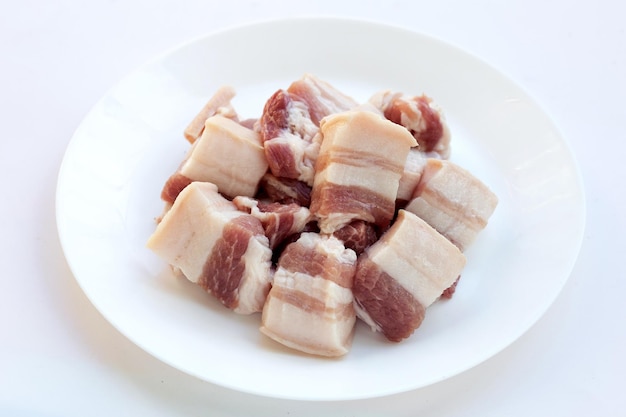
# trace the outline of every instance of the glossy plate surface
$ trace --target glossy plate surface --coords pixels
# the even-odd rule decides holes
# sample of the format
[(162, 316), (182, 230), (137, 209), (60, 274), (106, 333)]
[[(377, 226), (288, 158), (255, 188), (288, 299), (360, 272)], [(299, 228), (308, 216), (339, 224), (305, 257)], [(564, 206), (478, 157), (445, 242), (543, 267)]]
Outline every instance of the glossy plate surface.
[[(333, 19), (302, 19), (270, 22), (231, 29), (194, 40), (147, 63), (120, 82), (97, 103), (78, 128), (67, 149), (58, 179), (57, 222), (62, 245), (71, 269), (84, 292), (105, 318), (138, 346), (168, 364), (194, 376), (232, 389), (273, 397), (309, 400), (333, 400), (367, 398), (406, 391), (444, 380), (478, 364), (505, 348), (531, 327), (552, 303), (568, 278), (580, 248), (585, 220), (584, 194), (574, 157), (547, 115), (513, 82), (474, 56), (427, 36), (373, 23)], [(350, 354), (341, 359), (330, 360), (299, 354), (279, 346), (259, 333), (260, 316), (241, 317), (225, 309), (195, 285), (173, 277), (164, 263), (144, 247), (163, 206), (158, 197), (163, 183), (183, 159), (188, 146), (181, 133), (186, 125), (217, 88), (228, 83), (238, 91), (234, 106), (243, 118), (260, 116), (264, 101), (278, 88), (285, 88), (304, 73), (311, 72), (362, 102), (382, 88), (414, 94), (428, 93), (444, 110), (452, 132), (452, 160), (469, 170), (494, 190), (501, 200), (488, 226), (466, 253), (468, 262), (453, 299), (432, 305), (421, 328), (409, 339), (399, 344), (389, 343), (359, 324)]]

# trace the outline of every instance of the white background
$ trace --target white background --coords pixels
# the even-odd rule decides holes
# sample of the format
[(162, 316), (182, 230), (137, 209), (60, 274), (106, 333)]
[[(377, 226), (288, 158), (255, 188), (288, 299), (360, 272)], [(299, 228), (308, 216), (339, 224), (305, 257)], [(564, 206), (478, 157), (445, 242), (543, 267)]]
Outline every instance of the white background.
[[(626, 380), (626, 275), (623, 268), (626, 200), (625, 195), (626, 171), (624, 167), (626, 104), (626, 7), (619, 1), (578, 2), (525, 0), (521, 1), (315, 1), (120, 1), (29, 1), (4, 3), (0, 17), (0, 163), (2, 186), (0, 245), (0, 416), (138, 416), (234, 416), (367, 415), (436, 416), (624, 416), (626, 399), (622, 389)], [(338, 16), (362, 18), (395, 25), (425, 33), (467, 50), (506, 74), (532, 95), (552, 118), (575, 153), (583, 176), (587, 200), (587, 225), (581, 252), (567, 285), (543, 318), (514, 344), (486, 362), (458, 376), (420, 390), (379, 399), (331, 403), (276, 400), (234, 392), (193, 378), (154, 359), (119, 334), (86, 299), (68, 268), (57, 238), (54, 207), (56, 180), (63, 153), (76, 127), (95, 102), (122, 77), (155, 55), (201, 35), (244, 23), (291, 16)]]

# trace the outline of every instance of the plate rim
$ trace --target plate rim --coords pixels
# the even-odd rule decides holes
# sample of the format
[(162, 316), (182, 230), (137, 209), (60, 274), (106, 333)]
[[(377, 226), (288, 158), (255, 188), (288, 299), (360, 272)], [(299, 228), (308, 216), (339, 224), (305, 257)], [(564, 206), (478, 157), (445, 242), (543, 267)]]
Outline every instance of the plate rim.
[[(268, 397), (313, 401), (317, 400), (328, 401), (363, 399), (390, 395), (417, 389), (442, 381), (466, 371), (488, 360), (515, 342), (532, 328), (558, 298), (570, 276), (575, 265), (583, 243), (586, 226), (587, 212), (586, 196), (580, 166), (570, 145), (547, 112), (523, 86), (505, 73), (474, 54), (453, 44), (428, 34), (422, 33), (408, 28), (366, 19), (333, 17), (294, 17), (292, 18), (266, 19), (253, 22), (233, 25), (191, 38), (161, 52), (126, 74), (109, 88), (85, 115), (72, 135), (64, 154), (57, 176), (55, 200), (55, 216), (59, 240), (67, 263), (82, 291), (107, 321), (126, 338), (158, 360), (195, 377), (230, 389)], [(243, 30), (258, 30), (268, 25), (285, 24), (293, 24), (297, 22), (315, 22), (320, 23), (329, 22), (340, 23), (344, 22), (368, 26), (374, 25), (380, 31), (394, 31), (404, 36), (419, 36), (431, 43), (444, 46), (477, 62), (495, 72), (521, 92), (526, 100), (548, 118), (552, 129), (557, 133), (559, 141), (563, 144), (568, 153), (568, 160), (572, 165), (576, 176), (577, 188), (580, 195), (579, 220), (580, 222), (576, 248), (572, 251), (563, 281), (554, 297), (541, 311), (537, 311), (534, 318), (516, 337), (509, 340), (486, 357), (449, 376), (443, 375), (429, 384), (409, 388), (398, 391), (392, 389), (374, 396), (361, 396), (355, 395), (347, 397), (327, 398), (284, 396), (269, 393), (263, 390), (248, 390), (218, 382), (182, 369), (156, 354), (152, 350), (147, 348), (110, 321), (100, 309), (84, 287), (84, 283), (77, 276), (75, 267), (67, 248), (68, 242), (67, 231), (62, 229), (63, 215), (63, 204), (60, 191), (67, 169), (67, 161), (73, 145), (87, 119), (98, 107), (123, 81), (181, 49), (201, 42), (205, 42), (218, 35), (225, 35)]]

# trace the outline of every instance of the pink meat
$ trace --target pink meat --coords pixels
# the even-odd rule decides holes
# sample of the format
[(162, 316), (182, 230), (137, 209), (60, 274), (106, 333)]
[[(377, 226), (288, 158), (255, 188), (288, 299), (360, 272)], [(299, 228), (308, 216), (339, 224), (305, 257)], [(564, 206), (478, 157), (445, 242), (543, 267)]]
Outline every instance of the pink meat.
[(374, 224), (383, 230), (388, 226), (394, 215), (395, 205), (399, 183), (410, 148), (416, 145), (415, 140), (407, 130), (372, 112), (366, 111), (348, 111), (326, 117), (321, 123), (322, 144), (316, 164), (316, 174), (311, 196), (311, 212), (317, 216), (320, 228), (323, 233), (332, 233), (355, 220), (362, 220)]
[(275, 176), (270, 173), (266, 173), (261, 180), (260, 187), (265, 193), (271, 201), (285, 204), (294, 203), (306, 207), (310, 206), (311, 196), (311, 187), (302, 181), (286, 178), (280, 178)]
[(315, 161), (319, 150), (319, 144), (315, 139), (321, 119), (328, 115), (355, 107), (357, 103), (337, 90), (329, 84), (308, 74), (291, 84), (287, 90), (279, 90), (270, 97), (264, 107), (263, 113), (259, 121), (259, 129), (264, 144), (266, 156), (271, 171), (274, 176), (300, 180), (311, 186), (313, 182)]
[(283, 241), (287, 237), (303, 231), (308, 223), (314, 219), (307, 207), (306, 208), (294, 203), (289, 204), (271, 203), (260, 201), (249, 197), (238, 196), (232, 200), (239, 210), (244, 211), (259, 219), (269, 240), (269, 244), (271, 249), (278, 247)]
[(368, 247), (374, 243), (378, 238), (375, 226), (370, 223), (360, 220), (356, 220), (343, 227), (333, 233), (334, 236), (343, 242), (345, 247), (354, 250), (358, 256)]
[(391, 341), (398, 342), (410, 336), (421, 324), (425, 316), (426, 308), (391, 276), (385, 272), (374, 262), (365, 253), (359, 257), (357, 274), (355, 278), (356, 284), (353, 290), (360, 317), (377, 330), (382, 332), (386, 338)]
[(260, 119), (260, 131), (264, 145), (266, 157), (271, 171), (275, 176), (301, 180), (308, 183), (312, 182), (314, 162), (317, 156), (319, 145), (313, 142), (313, 138), (319, 129), (311, 120), (306, 104), (293, 98), (287, 91), (279, 90), (269, 98), (264, 107), (263, 113)]
[(305, 74), (302, 78), (292, 83), (287, 90), (290, 94), (306, 104), (312, 121), (318, 127), (322, 119), (328, 115), (345, 111), (355, 108), (359, 105), (355, 100), (338, 90), (330, 84), (310, 74)]
[(408, 129), (417, 141), (421, 152), (437, 154), (442, 160), (450, 157), (450, 132), (441, 111), (430, 98), (424, 95), (418, 96), (409, 96), (402, 93), (396, 93), (388, 91), (376, 93), (370, 100), (372, 104), (381, 110), (386, 118)]
[(271, 283), (271, 260), (272, 252), (260, 221), (251, 215), (239, 211), (233, 203), (219, 194), (217, 188), (214, 184), (203, 182), (193, 182), (183, 190), (159, 223), (155, 231), (148, 241), (148, 247), (190, 281), (196, 283), (219, 300), (222, 304), (238, 313), (249, 314), (262, 310)]
[(371, 326), (373, 330), (382, 332), (389, 340), (397, 342), (411, 335), (421, 324), (427, 308), (440, 297), (445, 290), (450, 287), (457, 278), (465, 264), (465, 258), (458, 248), (417, 216), (401, 209), (396, 220), (380, 239), (359, 256), (353, 289), (358, 317)]
[(184, 188), (191, 184), (192, 180), (179, 172), (177, 171), (170, 176), (164, 185), (161, 192), (161, 199), (169, 204), (173, 204), (177, 197)]
[[(203, 268), (202, 275), (198, 281), (198, 285), (213, 295), (228, 308), (235, 309), (240, 308), (239, 290), (245, 275), (248, 260), (246, 256), (250, 239), (255, 236), (262, 235), (263, 231), (258, 221), (251, 216), (240, 216), (232, 220), (225, 225), (222, 234), (215, 244)], [(255, 306), (254, 310), (259, 310)]]

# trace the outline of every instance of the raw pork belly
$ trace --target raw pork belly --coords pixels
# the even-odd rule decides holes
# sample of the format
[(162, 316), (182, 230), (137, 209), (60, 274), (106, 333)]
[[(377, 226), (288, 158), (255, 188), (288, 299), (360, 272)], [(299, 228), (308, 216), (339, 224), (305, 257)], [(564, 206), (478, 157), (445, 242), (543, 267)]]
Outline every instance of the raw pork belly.
[(331, 236), (323, 236), (316, 233), (303, 233), (297, 241), (288, 245), (280, 257), (272, 286), (263, 310), (261, 331), (271, 338), (289, 347), (308, 353), (325, 356), (340, 356), (346, 354), (351, 346), (356, 318), (353, 302), (352, 286), (356, 264), (356, 255), (351, 249), (345, 249), (339, 240)]
[(192, 144), (199, 138), (204, 130), (206, 120), (210, 117), (218, 114), (236, 121), (238, 118), (236, 113), (230, 102), (235, 97), (235, 90), (229, 86), (223, 86), (217, 90), (197, 115), (184, 130), (184, 136)]
[(396, 221), (380, 239), (359, 256), (353, 289), (358, 316), (371, 326), (373, 330), (382, 332), (389, 340), (397, 342), (409, 337), (421, 324), (427, 308), (448, 288), (455, 282), (466, 262), (464, 255), (449, 241), (417, 216), (404, 210), (400, 210)]
[(279, 178), (268, 172), (261, 179), (260, 187), (266, 193), (268, 198), (272, 201), (287, 204), (292, 203), (296, 203), (302, 206), (309, 207), (311, 198), (311, 187), (302, 181), (286, 178)]
[(353, 250), (359, 255), (368, 247), (378, 239), (376, 228), (370, 223), (360, 220), (355, 220), (334, 232), (333, 235), (344, 243), (344, 246)]
[(416, 145), (416, 141), (406, 129), (372, 112), (364, 111), (350, 111), (325, 117), (320, 127), (323, 138), (319, 156), (316, 163), (316, 173), (311, 196), (311, 212), (317, 216), (321, 232), (331, 234), (354, 220), (361, 220), (375, 224), (383, 230), (388, 226), (395, 213), (395, 204), (399, 183), (410, 148)]
[(430, 98), (424, 95), (420, 96), (409, 96), (402, 93), (383, 91), (376, 94), (370, 99), (370, 103), (381, 110), (386, 118), (408, 129), (418, 142), (420, 151), (427, 153), (434, 153), (444, 160), (450, 157), (450, 132), (440, 108), (434, 104)]
[(345, 111), (355, 108), (360, 104), (354, 100), (341, 92), (328, 83), (310, 74), (305, 74), (302, 78), (292, 83), (287, 90), (290, 94), (306, 104), (312, 121), (318, 127), (322, 119), (328, 115)]
[(421, 325), (428, 307), (439, 298), (451, 298), (466, 262), (463, 251), (486, 225), (497, 204), (497, 198), (486, 186), (463, 169), (447, 161), (450, 154), (450, 132), (440, 109), (426, 96), (413, 96), (382, 90), (361, 105), (316, 76), (308, 74), (277, 91), (265, 103), (259, 119), (240, 120), (230, 102), (236, 94), (231, 87), (220, 88), (183, 132), (191, 146), (184, 160), (162, 189), (161, 198), (168, 204), (147, 246), (172, 266), (173, 270), (206, 290), (227, 307), (244, 315), (262, 311), (260, 331), (280, 344), (310, 354), (333, 357), (341, 356), (350, 351), (357, 317), (391, 341), (398, 342), (410, 336)]
[(188, 280), (198, 284), (208, 292), (214, 295), (222, 304), (238, 313), (247, 314), (261, 311), (270, 287), (272, 252), (260, 221), (252, 216), (238, 210), (234, 204), (220, 195), (215, 184), (194, 181), (181, 192), (169, 211), (165, 215), (148, 241), (148, 247), (173, 267), (179, 269)]
[(239, 196), (233, 199), (233, 202), (238, 209), (249, 213), (260, 221), (269, 240), (269, 245), (271, 249), (275, 249), (286, 237), (303, 231), (308, 223), (314, 219), (308, 208), (299, 205), (294, 203), (289, 204), (269, 203), (247, 197)]
[(175, 174), (168, 180), (162, 193), (165, 201), (172, 203), (180, 191), (192, 181), (212, 182), (217, 185), (221, 193), (230, 197), (234, 197), (238, 195), (253, 196), (256, 192), (261, 179), (268, 167), (261, 142), (257, 133), (228, 118), (218, 115), (207, 118), (202, 135), (193, 145), (188, 155)]
[(318, 132), (320, 120), (327, 115), (357, 107), (357, 103), (337, 90), (329, 84), (311, 75), (306, 74), (300, 79), (291, 84), (287, 90), (279, 90), (270, 97), (264, 107), (263, 113), (259, 121), (259, 129), (262, 138), (269, 167), (273, 175), (303, 181), (309, 185), (313, 183), (315, 161), (319, 150), (319, 143), (314, 139)]
[(486, 227), (489, 218), (493, 213), (498, 202), (496, 195), (484, 184), (467, 171), (452, 162), (435, 159), (428, 159), (423, 175), (409, 203), (405, 208), (423, 219), (463, 251), (474, 241), (478, 233)]

